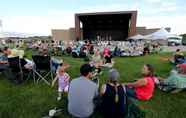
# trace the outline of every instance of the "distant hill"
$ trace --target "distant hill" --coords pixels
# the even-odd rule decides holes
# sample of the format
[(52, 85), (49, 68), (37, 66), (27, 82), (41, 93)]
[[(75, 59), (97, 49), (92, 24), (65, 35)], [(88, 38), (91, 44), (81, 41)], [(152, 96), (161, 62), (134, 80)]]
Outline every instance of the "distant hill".
[(0, 38), (11, 37), (15, 37), (24, 38), (29, 37), (40, 36), (44, 36), (40, 34), (31, 34), (27, 33), (13, 32), (0, 32)]

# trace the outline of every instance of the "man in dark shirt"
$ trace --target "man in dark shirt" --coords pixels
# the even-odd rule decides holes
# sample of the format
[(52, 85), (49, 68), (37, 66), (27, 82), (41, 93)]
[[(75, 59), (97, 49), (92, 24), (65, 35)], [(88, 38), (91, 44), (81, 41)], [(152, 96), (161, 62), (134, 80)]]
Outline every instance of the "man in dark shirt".
[(11, 51), (8, 47), (4, 47), (6, 48), (3, 48), (2, 53), (3, 51), (3, 55), (1, 56), (0, 57), (0, 71), (4, 73), (7, 78), (12, 81), (13, 81), (13, 76), (9, 68), (8, 59), (8, 55), (12, 54), (11, 53)]

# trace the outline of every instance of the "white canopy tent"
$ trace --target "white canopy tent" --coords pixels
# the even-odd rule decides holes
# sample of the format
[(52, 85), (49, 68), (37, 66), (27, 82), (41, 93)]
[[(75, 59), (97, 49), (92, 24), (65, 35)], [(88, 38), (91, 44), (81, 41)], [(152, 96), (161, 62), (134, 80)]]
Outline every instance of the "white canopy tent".
[(168, 31), (163, 28), (161, 28), (161, 29), (151, 34), (145, 36), (145, 39), (156, 40), (167, 40), (167, 38), (171, 35)]

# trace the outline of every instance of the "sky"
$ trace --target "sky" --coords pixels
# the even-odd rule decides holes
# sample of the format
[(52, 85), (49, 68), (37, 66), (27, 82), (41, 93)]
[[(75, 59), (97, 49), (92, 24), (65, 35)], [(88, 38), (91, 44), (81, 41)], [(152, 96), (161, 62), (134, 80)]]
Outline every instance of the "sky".
[(148, 28), (154, 28), (171, 27), (171, 32), (175, 34), (179, 34), (186, 33), (186, 4), (185, 0), (0, 0), (0, 19), (2, 22), (3, 31), (19, 32), (26, 33), (32, 33), (46, 35), (51, 35), (51, 29), (67, 29), (74, 26), (74, 13), (78, 13), (112, 11), (138, 10), (137, 22), (137, 26), (145, 26)]

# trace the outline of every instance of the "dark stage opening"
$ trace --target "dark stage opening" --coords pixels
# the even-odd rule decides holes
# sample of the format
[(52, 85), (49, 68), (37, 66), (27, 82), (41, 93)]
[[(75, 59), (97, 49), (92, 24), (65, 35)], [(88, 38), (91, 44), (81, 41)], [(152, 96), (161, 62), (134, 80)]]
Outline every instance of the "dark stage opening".
[(137, 11), (122, 11), (120, 12), (105, 12), (89, 13), (85, 13), (75, 14), (75, 21), (76, 37), (77, 39), (92, 40), (114, 40), (119, 41), (127, 39), (130, 36), (135, 35), (136, 31), (136, 27)]
[(120, 15), (121, 14), (116, 14), (114, 15), (91, 15), (83, 16), (79, 17), (82, 24), (83, 35), (83, 39), (88, 39), (93, 40), (97, 39), (108, 40), (125, 40), (128, 36), (129, 28), (129, 24), (131, 16), (130, 14)]

